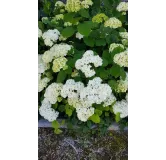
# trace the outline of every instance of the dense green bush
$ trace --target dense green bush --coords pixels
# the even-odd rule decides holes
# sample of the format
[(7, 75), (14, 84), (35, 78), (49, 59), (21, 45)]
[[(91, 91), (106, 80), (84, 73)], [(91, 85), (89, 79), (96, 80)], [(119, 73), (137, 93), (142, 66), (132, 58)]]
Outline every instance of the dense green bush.
[(94, 0), (67, 0), (66, 4), (60, 1), (52, 1), (44, 0), (39, 2), (38, 40), (38, 75), (39, 111), (40, 115), (52, 123), (56, 134), (62, 133), (59, 128), (60, 124), (55, 120), (59, 117), (65, 120), (61, 123), (66, 123), (69, 128), (70, 128), (74, 125), (80, 126), (79, 130), (84, 132), (91, 131), (92, 126), (96, 125), (99, 132), (104, 133), (112, 122), (116, 121), (122, 126), (127, 126), (128, 106), (128, 99), (127, 97), (128, 87), (128, 25), (127, 13), (128, 3), (126, 2), (121, 2), (117, 0)]

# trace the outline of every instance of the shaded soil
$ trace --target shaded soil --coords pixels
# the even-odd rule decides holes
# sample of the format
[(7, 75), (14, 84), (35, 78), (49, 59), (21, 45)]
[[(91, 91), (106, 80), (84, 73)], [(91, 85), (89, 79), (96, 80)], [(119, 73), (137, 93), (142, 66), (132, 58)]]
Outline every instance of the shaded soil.
[(128, 134), (126, 131), (120, 132), (115, 131), (110, 133), (110, 131), (107, 135), (103, 136), (95, 135), (91, 136), (87, 134), (82, 133), (82, 134), (75, 133), (71, 130), (63, 130), (63, 133), (59, 135), (55, 135), (53, 129), (49, 128), (39, 128), (38, 133), (39, 131), (38, 140), (38, 153), (39, 160), (127, 160), (128, 158)]

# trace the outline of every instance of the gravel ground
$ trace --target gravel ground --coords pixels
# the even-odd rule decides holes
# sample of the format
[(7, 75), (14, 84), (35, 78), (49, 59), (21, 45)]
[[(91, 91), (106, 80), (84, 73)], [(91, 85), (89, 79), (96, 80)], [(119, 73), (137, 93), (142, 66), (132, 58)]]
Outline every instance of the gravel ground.
[(38, 153), (39, 160), (127, 160), (128, 158), (128, 134), (126, 131), (122, 132), (109, 132), (107, 135), (103, 136), (96, 135), (90, 136), (87, 134), (79, 134), (69, 130), (63, 130), (63, 133), (59, 135), (55, 135), (53, 129), (49, 128), (39, 128), (38, 133), (39, 133), (38, 138)]

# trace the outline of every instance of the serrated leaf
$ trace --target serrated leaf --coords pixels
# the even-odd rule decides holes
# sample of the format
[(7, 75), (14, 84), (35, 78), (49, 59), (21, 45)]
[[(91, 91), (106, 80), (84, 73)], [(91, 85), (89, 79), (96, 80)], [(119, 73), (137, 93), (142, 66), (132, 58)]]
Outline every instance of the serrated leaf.
[(56, 120), (52, 122), (52, 127), (56, 129), (57, 129), (61, 126), (59, 124)]
[(90, 121), (91, 120), (95, 123), (100, 123), (100, 119), (99, 115), (95, 114), (94, 114), (90, 117)]
[(85, 21), (84, 23), (80, 23), (77, 28), (78, 28), (78, 32), (83, 35), (86, 36), (88, 36), (90, 34), (91, 30), (92, 26), (93, 28), (93, 23), (90, 21)]
[(103, 62), (102, 66), (105, 67), (108, 65), (108, 60), (104, 58), (103, 57)]
[(94, 47), (94, 43), (95, 43), (93, 38), (89, 37), (85, 37), (83, 38), (84, 42), (87, 46)]
[(70, 75), (72, 73), (72, 69), (69, 65), (68, 67), (65, 71), (65, 73)]
[(111, 88), (115, 90), (117, 87), (117, 82), (115, 80), (111, 80), (107, 83), (109, 84)]
[(67, 74), (66, 75), (65, 71), (61, 70), (58, 74), (57, 79), (57, 83), (63, 83), (66, 78)]
[(64, 29), (63, 29), (61, 33), (63, 37), (67, 37), (66, 38), (70, 37), (75, 33), (75, 29), (72, 27), (68, 27)]
[(75, 14), (74, 12), (71, 12), (64, 15), (64, 21), (67, 22), (72, 22), (73, 20), (73, 18)]

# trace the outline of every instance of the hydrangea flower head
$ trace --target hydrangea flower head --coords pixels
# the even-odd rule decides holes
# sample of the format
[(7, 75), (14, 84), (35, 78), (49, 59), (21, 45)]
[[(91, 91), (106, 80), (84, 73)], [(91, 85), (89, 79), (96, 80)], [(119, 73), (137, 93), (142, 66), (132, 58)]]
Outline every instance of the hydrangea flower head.
[(108, 20), (108, 18), (104, 13), (100, 13), (98, 14), (92, 18), (92, 22), (101, 23), (104, 21)]
[(68, 12), (78, 12), (81, 8), (81, 4), (80, 0), (67, 0), (67, 2), (65, 8)]
[(120, 12), (124, 12), (128, 11), (128, 2), (120, 2), (116, 9), (118, 9), (116, 10)]
[(107, 27), (109, 27), (114, 29), (118, 28), (122, 26), (122, 22), (116, 18), (115, 17), (111, 17), (113, 18), (109, 18), (106, 22), (105, 20), (104, 26)]

